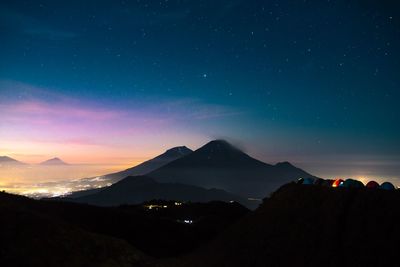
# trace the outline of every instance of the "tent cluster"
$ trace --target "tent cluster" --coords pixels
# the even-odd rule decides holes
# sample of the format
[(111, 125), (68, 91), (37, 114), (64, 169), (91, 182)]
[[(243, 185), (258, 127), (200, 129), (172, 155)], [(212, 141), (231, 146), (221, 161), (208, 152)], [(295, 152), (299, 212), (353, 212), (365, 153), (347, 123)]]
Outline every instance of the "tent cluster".
[(363, 188), (376, 189), (391, 190), (395, 190), (396, 188), (393, 184), (389, 182), (385, 182), (380, 185), (375, 181), (370, 181), (365, 185), (360, 181), (353, 179), (350, 178), (345, 180), (341, 179), (336, 179), (336, 180), (316, 178), (308, 177), (310, 178), (300, 178), (297, 182), (298, 184), (309, 185), (316, 185), (329, 187), (333, 187), (356, 188)]

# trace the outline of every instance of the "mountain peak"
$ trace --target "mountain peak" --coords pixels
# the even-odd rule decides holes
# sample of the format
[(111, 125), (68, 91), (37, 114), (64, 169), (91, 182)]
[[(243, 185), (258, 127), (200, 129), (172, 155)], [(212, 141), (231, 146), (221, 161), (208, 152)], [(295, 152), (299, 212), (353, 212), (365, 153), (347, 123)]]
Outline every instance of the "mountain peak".
[(183, 156), (188, 154), (192, 152), (194, 152), (193, 151), (185, 146), (176, 146), (178, 147), (174, 147), (167, 150), (166, 151), (164, 154), (164, 155), (171, 156)]
[(275, 166), (280, 167), (294, 167), (290, 162), (286, 161), (282, 162), (280, 162), (275, 165)]
[(215, 140), (213, 140), (204, 145), (201, 149), (205, 149), (220, 150), (233, 150), (243, 152), (241, 151), (225, 140), (219, 139)]
[(54, 157), (54, 158), (47, 160), (39, 164), (42, 165), (68, 165), (67, 163), (63, 161), (59, 158), (58, 157)]
[(19, 161), (7, 156), (0, 156), (0, 166), (1, 164), (8, 165), (25, 165), (25, 163)]
[(15, 161), (17, 160), (10, 158), (12, 157), (4, 156), (0, 156), (0, 160), (1, 162), (6, 161)]
[(266, 164), (252, 158), (245, 153), (240, 150), (224, 140), (214, 140), (209, 142), (195, 151), (184, 157), (178, 160), (172, 162), (167, 165), (170, 166), (179, 166), (183, 165), (186, 166), (190, 166), (193, 168), (205, 168), (214, 167), (235, 168), (239, 167), (250, 166), (254, 167), (257, 166), (266, 165)]
[(209, 142), (202, 147), (195, 151), (206, 156), (210, 159), (212, 158), (216, 159), (220, 159), (224, 161), (229, 161), (234, 159), (238, 159), (238, 158), (247, 160), (252, 158), (242, 151), (225, 140), (214, 140)]

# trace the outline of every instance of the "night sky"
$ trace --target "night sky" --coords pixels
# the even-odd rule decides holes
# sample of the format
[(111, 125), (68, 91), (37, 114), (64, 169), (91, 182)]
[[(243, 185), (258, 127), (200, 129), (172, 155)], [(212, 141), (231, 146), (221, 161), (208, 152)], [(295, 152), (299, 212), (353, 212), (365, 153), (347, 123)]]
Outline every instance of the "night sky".
[(400, 5), (393, 1), (214, 1), (173, 1), (13, 1), (0, 2), (0, 153), (31, 163), (58, 156), (71, 163), (107, 163), (131, 165), (149, 158), (174, 145), (185, 145), (194, 149), (214, 138), (225, 138), (255, 157), (268, 162), (289, 161), (321, 177), (342, 176), (400, 178), (400, 112), (398, 104), (400, 97)]

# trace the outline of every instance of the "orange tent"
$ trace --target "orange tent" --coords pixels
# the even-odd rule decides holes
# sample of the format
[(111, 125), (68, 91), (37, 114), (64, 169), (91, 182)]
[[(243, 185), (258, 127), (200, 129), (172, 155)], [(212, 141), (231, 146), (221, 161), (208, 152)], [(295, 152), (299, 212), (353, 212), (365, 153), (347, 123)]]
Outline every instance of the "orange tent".
[(340, 179), (336, 179), (332, 184), (332, 187), (339, 187), (342, 183), (343, 185), (344, 180)]

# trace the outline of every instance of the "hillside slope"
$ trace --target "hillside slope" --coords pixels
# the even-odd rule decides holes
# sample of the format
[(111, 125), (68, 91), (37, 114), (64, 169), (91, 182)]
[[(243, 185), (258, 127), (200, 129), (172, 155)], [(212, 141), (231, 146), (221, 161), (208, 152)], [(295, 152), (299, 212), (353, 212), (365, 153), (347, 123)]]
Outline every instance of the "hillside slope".
[(111, 266), (141, 266), (148, 259), (143, 253), (137, 250), (123, 240), (87, 231), (77, 226), (67, 222), (55, 216), (51, 216), (43, 210), (31, 208), (39, 202), (23, 197), (0, 193), (0, 266), (24, 266), (28, 267), (33, 266), (62, 266), (69, 267), (102, 266), (106, 267)]
[(85, 178), (80, 179), (72, 182), (70, 186), (74, 188), (85, 188), (85, 190), (75, 190), (67, 196), (70, 198), (77, 198), (95, 193), (101, 191), (103, 187), (106, 187), (123, 179), (129, 176), (133, 176), (144, 175), (161, 167), (168, 163), (185, 156), (191, 153), (193, 151), (188, 148), (184, 146), (180, 146), (169, 149), (162, 154), (155, 157), (136, 166), (129, 168), (125, 170), (113, 173), (103, 175), (95, 177)]
[(226, 266), (233, 267), (246, 266), (250, 267), (273, 266), (398, 266), (398, 244), (400, 240), (400, 191), (394, 191), (339, 188), (327, 188), (323, 187), (288, 184), (273, 194), (270, 199), (265, 199), (264, 203), (254, 212), (233, 226), (205, 248), (190, 256), (184, 261), (174, 262), (172, 266)]
[(147, 176), (130, 176), (98, 192), (88, 195), (72, 199), (71, 200), (76, 202), (102, 206), (116, 206), (124, 204), (136, 204), (155, 199), (170, 200), (177, 200), (187, 202), (206, 202), (218, 200), (228, 202), (232, 200), (247, 205), (248, 200), (218, 189), (206, 189), (195, 186), (176, 183), (159, 183)]

